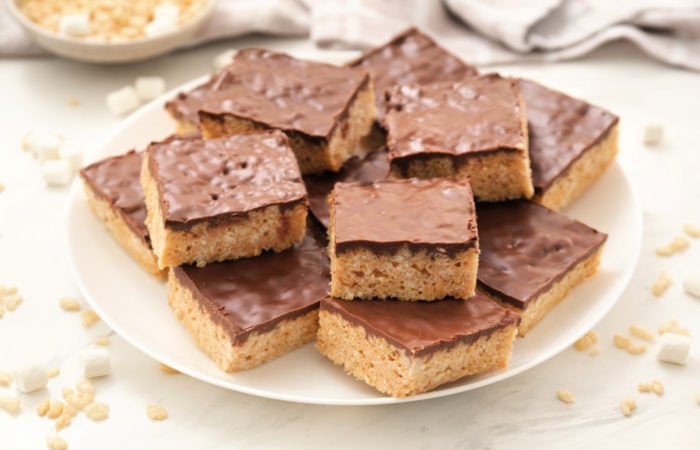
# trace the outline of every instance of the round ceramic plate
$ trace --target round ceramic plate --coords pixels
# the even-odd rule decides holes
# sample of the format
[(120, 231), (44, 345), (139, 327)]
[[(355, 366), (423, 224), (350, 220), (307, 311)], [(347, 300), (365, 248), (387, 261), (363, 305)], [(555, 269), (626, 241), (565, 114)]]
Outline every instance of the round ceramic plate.
[[(70, 194), (67, 226), (70, 257), (76, 279), (87, 301), (109, 326), (133, 345), (157, 360), (193, 377), (229, 389), (263, 397), (297, 402), (336, 405), (364, 405), (400, 403), (439, 397), (467, 391), (506, 379), (537, 365), (559, 353), (596, 324), (618, 299), (629, 282), (639, 256), (642, 228), (641, 208), (622, 169), (616, 162), (589, 190), (564, 212), (568, 215), (609, 234), (601, 265), (597, 274), (574, 289), (566, 300), (559, 305), (525, 338), (517, 339), (508, 368), (444, 385), (430, 392), (403, 399), (387, 397), (348, 375), (320, 354), (311, 344), (255, 369), (233, 374), (224, 373), (196, 346), (183, 326), (176, 320), (167, 303), (166, 286), (148, 275), (112, 238), (104, 226), (91, 212), (84, 198), (81, 181), (77, 179)], [(95, 155), (94, 159), (122, 153), (133, 148), (143, 148), (151, 141), (166, 137), (174, 131), (173, 123), (163, 108), (163, 103), (177, 92), (190, 89), (206, 79), (202, 78), (182, 86), (147, 105), (126, 119)]]

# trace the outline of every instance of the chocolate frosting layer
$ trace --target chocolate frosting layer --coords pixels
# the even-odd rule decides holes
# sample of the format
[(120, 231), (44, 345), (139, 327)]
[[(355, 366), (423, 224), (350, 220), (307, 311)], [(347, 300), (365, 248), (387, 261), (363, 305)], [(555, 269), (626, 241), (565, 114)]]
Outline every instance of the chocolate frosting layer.
[(385, 94), (397, 85), (404, 84), (426, 84), (439, 81), (460, 81), (477, 74), (477, 69), (466, 64), (457, 57), (441, 47), (431, 38), (412, 27), (391, 39), (388, 43), (370, 50), (347, 65), (354, 67), (361, 67), (368, 70), (373, 78), (378, 119), (381, 120), (385, 113)]
[(492, 300), (477, 291), (476, 295), (467, 300), (455, 299), (446, 299), (435, 302), (406, 302), (394, 300), (375, 300), (347, 301), (327, 297), (321, 300), (321, 310), (338, 314), (346, 320), (365, 329), (367, 334), (383, 338), (392, 344), (407, 351), (411, 356), (422, 356), (465, 343), (470, 344), (480, 337), (489, 335), (518, 321), (518, 315), (502, 307)]
[(182, 93), (166, 107), (177, 116), (190, 118), (202, 111), (212, 115), (229, 114), (258, 123), (271, 128), (300, 132), (312, 136), (329, 138), (336, 124), (345, 114), (356, 93), (369, 82), (369, 74), (363, 69), (341, 67), (296, 59), (288, 55), (261, 49), (244, 49), (236, 53), (231, 64), (213, 75), (208, 82), (188, 93)]
[(210, 140), (203, 140), (196, 138), (174, 138), (158, 143), (153, 143), (147, 148), (151, 173), (157, 181), (166, 226), (177, 229), (187, 229), (204, 220), (222, 222), (244, 216), (251, 211), (272, 205), (292, 206), (306, 201), (306, 192), (296, 160), (285, 135), (279, 131), (269, 131), (263, 133), (245, 134)]
[(477, 238), (476, 218), (471, 188), (466, 180), (433, 179), (429, 180), (410, 179), (406, 180), (389, 180), (372, 183), (337, 183), (333, 192), (335, 213), (334, 214), (335, 246), (338, 253), (357, 247), (369, 248), (375, 251), (394, 251), (403, 244), (416, 249), (437, 249), (450, 253), (464, 250), (475, 245)]
[(149, 234), (145, 225), (146, 213), (143, 191), (139, 181), (143, 154), (132, 150), (125, 154), (106, 158), (81, 169), (80, 175), (97, 197), (109, 202), (120, 215), (131, 230), (150, 246)]
[(184, 266), (173, 268), (174, 274), (181, 283), (192, 292), (193, 296), (208, 313), (213, 321), (222, 326), (236, 345), (245, 342), (251, 333), (269, 331), (282, 321), (300, 316), (318, 307), (319, 300), (326, 294), (330, 280), (329, 263), (325, 250), (308, 234), (303, 241), (289, 250), (280, 253), (268, 252), (258, 257), (209, 264), (204, 267)]
[(536, 192), (540, 193), (546, 189), (584, 153), (602, 140), (619, 120), (617, 116), (603, 109), (528, 80), (520, 79), (518, 81), (523, 99), (526, 104), (529, 129), (529, 148), (533, 182)]
[(522, 129), (524, 112), (520, 105), (518, 88), (515, 81), (491, 74), (453, 83), (442, 82), (423, 86), (403, 85), (392, 91), (387, 102), (388, 109), (385, 118), (388, 135), (387, 141), (392, 165), (401, 162), (401, 158), (430, 154), (440, 154), (460, 157), (468, 154), (498, 151), (525, 151), (527, 143)]
[(561, 279), (580, 262), (589, 257), (602, 246), (607, 239), (607, 235), (570, 218), (529, 201), (512, 201), (501, 203), (479, 203), (477, 207), (480, 247), (481, 251), (477, 278), (480, 289), (520, 308), (527, 308), (529, 302), (552, 287), (554, 283)]
[(311, 212), (320, 223), (328, 229), (330, 222), (330, 207), (328, 203), (328, 196), (337, 182), (372, 182), (381, 180), (386, 178), (389, 172), (388, 156), (385, 147), (368, 154), (365, 158), (354, 157), (348, 160), (340, 171), (335, 173), (327, 172), (320, 175), (307, 175), (303, 177), (308, 193)]

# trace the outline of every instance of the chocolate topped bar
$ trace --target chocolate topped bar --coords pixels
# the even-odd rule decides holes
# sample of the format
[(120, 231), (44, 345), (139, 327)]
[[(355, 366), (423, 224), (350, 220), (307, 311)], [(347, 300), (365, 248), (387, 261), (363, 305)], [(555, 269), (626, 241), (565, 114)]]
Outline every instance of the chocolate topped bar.
[(517, 84), (512, 80), (492, 74), (454, 83), (444, 82), (421, 86), (402, 86), (392, 91), (387, 104), (386, 120), (391, 163), (401, 165), (404, 158), (417, 155), (444, 154), (460, 157), (477, 153), (523, 151), (527, 150), (527, 135), (522, 126), (522, 108), (520, 104)]
[(145, 224), (146, 214), (143, 191), (139, 182), (143, 153), (132, 151), (125, 154), (101, 160), (81, 169), (80, 173), (83, 179), (90, 187), (97, 197), (108, 202), (113, 208), (119, 212), (127, 225), (145, 243), (149, 244), (149, 235)]
[(529, 146), (533, 182), (536, 192), (540, 193), (547, 188), (581, 156), (590, 148), (600, 142), (619, 120), (617, 116), (601, 108), (571, 97), (528, 80), (517, 80), (526, 105), (529, 128)]
[(531, 301), (550, 289), (555, 283), (563, 278), (579, 263), (589, 258), (601, 248), (607, 239), (607, 235), (563, 215), (528, 201), (513, 201), (504, 203), (478, 204), (477, 209), (481, 252), (477, 277), (479, 289), (524, 310)]
[(232, 114), (239, 118), (248, 120), (266, 127), (299, 132), (311, 136), (329, 138), (339, 119), (345, 115), (357, 92), (369, 83), (369, 75), (365, 70), (341, 67), (296, 59), (288, 55), (261, 49), (243, 49), (235, 55), (232, 63), (217, 73), (205, 84), (189, 93), (182, 93), (168, 106), (176, 116), (189, 117), (201, 111), (210, 115)]
[(330, 213), (328, 201), (328, 196), (337, 182), (372, 182), (385, 179), (389, 172), (389, 164), (385, 147), (369, 153), (365, 158), (354, 157), (347, 161), (339, 172), (329, 172), (319, 175), (307, 175), (303, 177), (309, 195), (309, 208), (314, 217), (324, 226), (328, 228), (330, 221)]
[(443, 252), (452, 253), (465, 250), (474, 246), (477, 240), (476, 221), (472, 193), (468, 182), (439, 179), (429, 180), (395, 180), (372, 183), (337, 183), (334, 190), (334, 243), (337, 254), (360, 246), (381, 251), (390, 251), (404, 244), (414, 249), (426, 248), (433, 249), (439, 248)]
[(394, 300), (372, 300), (351, 302), (327, 297), (321, 300), (321, 309), (339, 314), (347, 321), (363, 327), (367, 334), (382, 337), (394, 345), (405, 350), (412, 356), (420, 356), (451, 348), (459, 344), (468, 344), (518, 321), (518, 316), (477, 291), (474, 296), (466, 300), (456, 299), (446, 299), (436, 302), (402, 302)]
[(262, 133), (237, 135), (231, 137), (207, 140), (192, 138), (174, 138), (163, 142), (153, 143), (148, 147), (150, 173), (157, 181), (159, 196), (166, 226), (175, 229), (187, 229), (202, 221), (225, 223), (250, 212), (271, 205), (290, 207), (306, 202), (306, 191), (293, 153), (284, 134), (278, 131), (269, 131)]
[(373, 78), (378, 119), (381, 120), (385, 112), (385, 93), (389, 91), (395, 86), (402, 84), (424, 84), (440, 81), (460, 81), (477, 74), (477, 70), (473, 67), (466, 64), (457, 57), (441, 47), (431, 38), (412, 27), (391, 39), (388, 43), (370, 50), (355, 60), (346, 65), (353, 67), (363, 67), (369, 71)]
[(244, 343), (253, 332), (263, 333), (270, 330), (283, 320), (295, 318), (317, 308), (320, 299), (327, 293), (329, 278), (329, 262), (324, 249), (308, 234), (301, 243), (286, 251), (278, 253), (265, 253), (259, 257), (209, 264), (205, 267), (184, 266), (173, 268), (174, 275), (180, 283), (193, 293), (193, 297), (209, 315), (212, 321), (222, 326), (229, 334), (234, 344)]

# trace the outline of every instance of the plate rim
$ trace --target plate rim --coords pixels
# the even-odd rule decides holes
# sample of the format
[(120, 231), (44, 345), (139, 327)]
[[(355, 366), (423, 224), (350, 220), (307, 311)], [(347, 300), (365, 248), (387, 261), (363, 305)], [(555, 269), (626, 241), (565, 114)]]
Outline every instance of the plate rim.
[[(548, 350), (514, 369), (506, 368), (493, 372), (493, 375), (469, 384), (434, 390), (408, 397), (396, 398), (390, 396), (352, 399), (344, 398), (330, 398), (318, 399), (296, 395), (272, 392), (242, 385), (233, 385), (229, 382), (200, 373), (166, 357), (139, 342), (128, 333), (103, 310), (100, 303), (90, 298), (88, 289), (78, 267), (71, 228), (76, 203), (84, 200), (82, 180), (78, 175), (71, 185), (65, 212), (65, 222), (70, 268), (74, 279), (84, 298), (108, 326), (134, 347), (157, 361), (162, 362), (195, 379), (229, 390), (259, 397), (296, 403), (338, 406), (369, 406), (406, 403), (444, 397), (469, 391), (502, 381), (522, 373), (554, 357), (573, 344), (578, 337), (574, 336), (562, 340)], [(643, 224), (643, 215), (639, 198), (620, 162), (616, 159), (606, 171), (618, 170), (631, 200), (629, 212), (633, 213), (635, 228), (630, 238), (634, 243), (634, 253), (608, 294), (611, 299), (604, 307), (597, 310), (587, 325), (592, 328), (606, 315), (619, 300), (627, 288), (638, 265), (642, 246)], [(182, 84), (143, 106), (122, 121), (89, 155), (88, 164), (103, 158), (116, 154), (106, 150), (110, 143), (154, 109), (160, 107), (177, 93), (202, 83), (210, 75), (204, 75)]]

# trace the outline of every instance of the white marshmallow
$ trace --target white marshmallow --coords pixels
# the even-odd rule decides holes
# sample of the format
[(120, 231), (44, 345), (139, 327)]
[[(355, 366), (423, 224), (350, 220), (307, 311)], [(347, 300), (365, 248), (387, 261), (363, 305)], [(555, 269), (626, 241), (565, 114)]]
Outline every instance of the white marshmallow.
[(214, 58), (213, 63), (214, 67), (218, 70), (232, 63), (232, 60), (237, 51), (237, 50), (233, 49), (229, 49), (222, 52)]
[(78, 13), (76, 14), (65, 15), (61, 17), (59, 24), (59, 32), (63, 34), (79, 37), (89, 34), (90, 30), (90, 19), (88, 13)]
[(43, 367), (32, 365), (19, 369), (14, 372), (14, 377), (18, 390), (24, 393), (31, 392), (45, 387), (48, 383), (48, 376), (46, 371)]
[(657, 356), (657, 358), (661, 361), (684, 365), (688, 362), (691, 345), (691, 337), (669, 332), (662, 334), (660, 341), (660, 347)]
[(58, 134), (45, 131), (31, 131), (23, 138), (23, 145), (25, 149), (31, 152), (33, 156), (41, 161), (51, 160), (57, 158), (59, 149), (62, 143), (62, 137)]
[(68, 162), (70, 165), (73, 172), (77, 172), (81, 168), (82, 164), (82, 149), (80, 145), (73, 141), (67, 140), (62, 143), (59, 149), (58, 154), (59, 158)]
[(74, 176), (74, 172), (70, 162), (66, 160), (50, 160), (42, 163), (41, 170), (43, 178), (47, 185), (52, 186), (64, 186), (70, 183)]
[(179, 6), (172, 4), (162, 4), (154, 7), (154, 17), (156, 20), (160, 18), (164, 18), (175, 22), (176, 24), (179, 20), (180, 10)]
[(80, 359), (84, 378), (94, 378), (109, 375), (111, 371), (111, 363), (109, 351), (103, 348), (91, 348), (81, 352)]
[(700, 298), (700, 269), (697, 269), (685, 275), (683, 282), (683, 287), (686, 293), (695, 297)]
[(644, 135), (644, 144), (652, 146), (657, 145), (661, 142), (664, 133), (664, 129), (662, 124), (658, 122), (650, 122), (645, 126)]
[(161, 17), (157, 17), (149, 23), (144, 27), (144, 32), (147, 37), (156, 37), (164, 35), (172, 32), (177, 30), (178, 23), (176, 19), (168, 16), (163, 16)]
[(143, 101), (149, 101), (161, 95), (165, 90), (165, 80), (160, 77), (138, 77), (135, 82), (135, 88), (139, 98)]
[(106, 103), (109, 110), (114, 114), (120, 116), (128, 113), (139, 107), (140, 103), (138, 94), (133, 86), (124, 86), (126, 87), (110, 92), (106, 97)]

